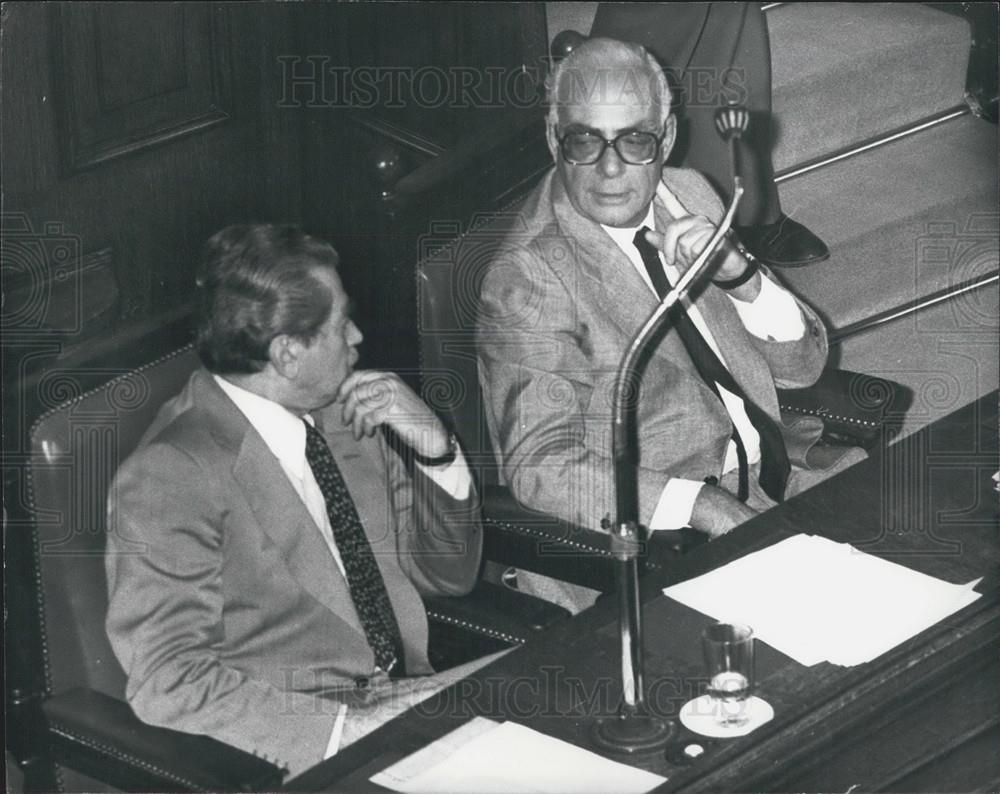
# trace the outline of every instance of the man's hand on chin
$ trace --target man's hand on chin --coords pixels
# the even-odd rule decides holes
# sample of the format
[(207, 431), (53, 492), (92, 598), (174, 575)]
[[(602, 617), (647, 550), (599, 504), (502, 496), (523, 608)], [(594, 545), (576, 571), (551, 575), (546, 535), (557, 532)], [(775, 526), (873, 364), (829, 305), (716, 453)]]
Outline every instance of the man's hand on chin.
[(735, 527), (757, 515), (757, 511), (747, 506), (726, 490), (713, 485), (704, 485), (700, 490), (692, 511), (690, 523), (692, 527), (703, 532), (714, 538), (725, 534)]
[(390, 427), (411, 449), (427, 458), (436, 458), (446, 455), (449, 447), (449, 436), (445, 427), (429, 407), (395, 373), (372, 370), (358, 370), (349, 375), (340, 387), (336, 399), (342, 406), (342, 418), (345, 425), (350, 425), (356, 439), (374, 434), (378, 427), (384, 424)]

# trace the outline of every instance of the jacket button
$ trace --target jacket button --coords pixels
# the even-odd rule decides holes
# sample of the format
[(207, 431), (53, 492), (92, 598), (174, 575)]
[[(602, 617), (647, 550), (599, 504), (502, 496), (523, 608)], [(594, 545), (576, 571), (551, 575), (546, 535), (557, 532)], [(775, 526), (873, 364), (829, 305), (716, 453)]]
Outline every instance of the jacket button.
[(719, 481), (717, 477), (712, 475), (704, 477), (704, 483), (708, 485), (714, 486), (718, 485)]

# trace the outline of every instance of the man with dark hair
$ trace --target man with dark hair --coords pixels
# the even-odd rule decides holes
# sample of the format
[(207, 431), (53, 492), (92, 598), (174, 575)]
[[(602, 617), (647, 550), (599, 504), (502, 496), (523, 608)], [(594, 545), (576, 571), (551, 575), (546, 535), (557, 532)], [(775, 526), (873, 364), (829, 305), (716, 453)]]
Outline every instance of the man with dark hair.
[(207, 368), (216, 373), (251, 373), (260, 371), (268, 360), (270, 340), (279, 333), (311, 341), (331, 310), (329, 293), (316, 271), (334, 270), (340, 262), (336, 252), (327, 242), (309, 237), (293, 226), (231, 226), (216, 234), (206, 244), (197, 281), (202, 301), (198, 344), (200, 354)]
[[(558, 64), (550, 79), (547, 139), (555, 166), (526, 200), (517, 229), (509, 234), (482, 281), (478, 353), (488, 424), (503, 465), (502, 474), (517, 499), (527, 506), (594, 529), (614, 510), (610, 412), (616, 373), (624, 351), (665, 294), (702, 251), (722, 214), (721, 202), (703, 177), (690, 169), (663, 168), (678, 131), (666, 78), (654, 58), (638, 44), (598, 38), (583, 42)], [(819, 377), (827, 357), (827, 336), (817, 315), (774, 280), (765, 268), (730, 241), (719, 250), (711, 283), (701, 285), (672, 315), (672, 329), (651, 344), (636, 401), (638, 453), (635, 469), (641, 523), (655, 531), (690, 526), (714, 538), (863, 456), (862, 452), (817, 447), (823, 423), (813, 417), (785, 426), (779, 413), (776, 389), (808, 386)], [(523, 588), (576, 610), (592, 602), (596, 593), (518, 573)]]
[(477, 580), (482, 540), (471, 476), (453, 437), (424, 403), (395, 374), (353, 370), (362, 335), (351, 319), (333, 248), (293, 226), (231, 226), (210, 239), (198, 278), (202, 310), (197, 346), (206, 368), (195, 372), (182, 392), (163, 407), (136, 450), (121, 467), (110, 491), (107, 569), (110, 604), (106, 631), (128, 677), (127, 697), (137, 715), (148, 723), (212, 737), (261, 755), (297, 774), (485, 661), (434, 676), (427, 659), (427, 621), (420, 594), (465, 594)]

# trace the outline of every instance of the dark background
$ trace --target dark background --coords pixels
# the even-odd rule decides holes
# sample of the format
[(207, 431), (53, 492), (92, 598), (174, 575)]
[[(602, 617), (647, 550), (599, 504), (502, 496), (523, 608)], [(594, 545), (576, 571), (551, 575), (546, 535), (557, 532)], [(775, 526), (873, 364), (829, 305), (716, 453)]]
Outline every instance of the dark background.
[[(4, 306), (5, 451), (11, 456), (27, 451), (26, 430), (40, 412), (130, 366), (184, 343), (190, 336), (194, 271), (201, 246), (210, 234), (232, 222), (295, 222), (332, 241), (342, 256), (342, 275), (365, 334), (364, 365), (394, 366), (415, 379), (414, 269), (421, 235), (459, 228), (472, 212), (502, 204), (520, 169), (529, 175), (545, 165), (545, 152), (526, 164), (516, 143), (509, 163), (497, 151), (532, 118), (542, 130), (537, 88), (545, 67), (546, 34), (543, 4), (5, 3), (3, 20)], [(419, 201), (410, 200), (393, 187), (443, 153), (459, 150), (459, 174), (424, 178)], [(513, 117), (504, 90), (527, 99)], [(469, 137), (485, 139), (481, 146), (461, 146)]]

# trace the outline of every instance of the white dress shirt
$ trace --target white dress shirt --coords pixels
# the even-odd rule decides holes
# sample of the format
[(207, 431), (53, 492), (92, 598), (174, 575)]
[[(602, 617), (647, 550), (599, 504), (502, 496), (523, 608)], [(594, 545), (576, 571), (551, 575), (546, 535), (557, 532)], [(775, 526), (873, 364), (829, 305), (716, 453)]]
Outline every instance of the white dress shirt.
[[(306, 430), (302, 419), (279, 404), (236, 385), (217, 375), (213, 378), (244, 415), (277, 458), (288, 479), (316, 524), (341, 574), (346, 577), (344, 566), (335, 541), (324, 498), (306, 458)], [(416, 463), (429, 478), (454, 498), (460, 500), (468, 498), (471, 486), (471, 474), (459, 448), (453, 462), (447, 466), (430, 467)], [(346, 704), (340, 704), (324, 758), (332, 756), (338, 751), (348, 708)], [(312, 417), (307, 415), (306, 420), (314, 425)]]
[[(805, 324), (800, 310), (793, 296), (761, 273), (761, 291), (753, 301), (742, 301), (728, 294), (747, 332), (761, 339), (782, 342), (801, 339), (805, 332)], [(676, 529), (689, 525), (695, 501), (704, 482), (672, 477), (662, 492), (649, 524), (650, 529)], [(752, 465), (760, 460), (760, 439), (748, 416), (742, 399), (720, 386), (719, 394), (738, 431), (746, 449), (748, 464)], [(641, 227), (656, 228), (652, 203), (644, 221), (633, 229), (602, 226), (629, 259), (654, 295), (656, 291), (634, 241), (635, 234)], [(729, 367), (698, 309), (686, 296), (682, 301), (693, 324), (724, 365)], [(736, 469), (738, 462), (735, 442), (730, 440), (723, 465), (723, 473)], [(671, 284), (676, 284), (682, 275), (681, 270), (663, 263), (664, 270)]]

